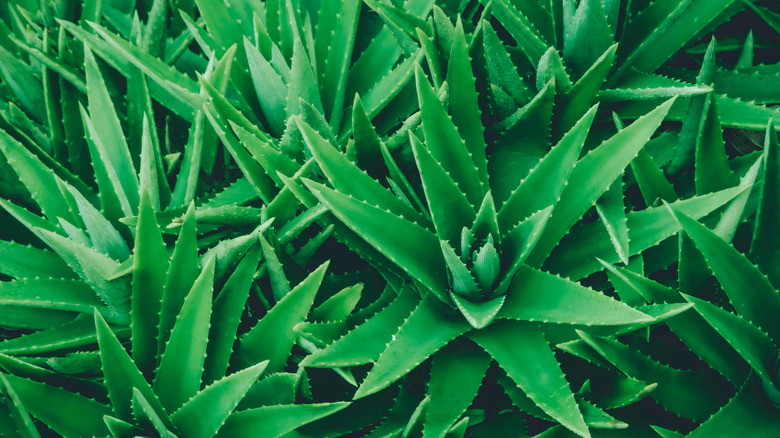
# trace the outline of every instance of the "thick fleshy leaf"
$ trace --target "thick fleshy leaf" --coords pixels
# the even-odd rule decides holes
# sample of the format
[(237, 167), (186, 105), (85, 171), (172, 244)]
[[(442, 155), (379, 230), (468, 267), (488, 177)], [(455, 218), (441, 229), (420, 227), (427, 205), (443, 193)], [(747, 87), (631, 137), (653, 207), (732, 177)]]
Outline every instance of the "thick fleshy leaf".
[(470, 337), (489, 353), (532, 401), (546, 413), (579, 436), (590, 437), (588, 429), (572, 392), (556, 359), (539, 326), (535, 323), (516, 321), (500, 321), (486, 328), (472, 333)]
[(780, 288), (780, 255), (777, 251), (780, 246), (777, 235), (773, 230), (780, 219), (780, 146), (774, 124), (770, 123), (767, 128), (763, 154), (762, 181), (758, 210), (756, 218), (754, 232), (749, 255), (759, 268), (768, 278), (776, 288)]
[(603, 143), (577, 162), (568, 179), (544, 232), (528, 260), (530, 265), (541, 265), (560, 240), (607, 189), (629, 164), (662, 122), (674, 101), (673, 99), (661, 105)]
[(432, 155), (450, 175), (466, 196), (472, 206), (480, 203), (484, 197), (485, 187), (479, 175), (478, 168), (456, 127), (422, 71), (418, 64), (416, 72), (416, 82), (426, 146)]
[(12, 401), (8, 407), (13, 423), (20, 437), (29, 438), (40, 438), (40, 435), (19, 397), (9, 383), (4, 374), (0, 374), (0, 382), (3, 388), (2, 394)]
[(156, 412), (166, 418), (164, 410), (150, 386), (113, 332), (100, 315), (96, 311), (94, 319), (97, 333), (101, 364), (109, 397), (112, 403), (113, 410), (118, 417), (128, 422), (133, 422), (132, 407), (133, 389), (139, 391), (147, 400)]
[(430, 297), (426, 297), (407, 319), (381, 354), (371, 370), (356, 392), (354, 398), (358, 399), (372, 394), (385, 388), (409, 372), (437, 351), (459, 336), (469, 331), (471, 327), (465, 320), (458, 318), (446, 318), (441, 314), (442, 310), (437, 302)]
[(176, 410), (199, 391), (207, 348), (212, 303), (215, 263), (215, 259), (211, 258), (206, 264), (185, 299), (157, 368), (154, 381), (154, 390), (159, 395), (161, 404), (170, 412)]
[(473, 302), (454, 293), (450, 296), (462, 314), (472, 327), (479, 329), (483, 328), (490, 324), (499, 312), (505, 301), (506, 296), (504, 295), (493, 298), (487, 301), (477, 302)]
[(490, 356), (469, 344), (452, 344), (444, 348), (435, 354), (432, 360), (431, 375), (428, 385), (427, 395), (430, 399), (426, 410), (423, 426), (423, 436), (427, 438), (441, 438), (445, 436), (447, 431), (452, 427), (471, 404), (482, 382), (491, 360)]
[(397, 298), (366, 321), (345, 335), (326, 347), (308, 356), (301, 362), (300, 366), (322, 367), (353, 366), (368, 363), (377, 360), (392, 336), (418, 305), (420, 297), (406, 286), (401, 292)]
[(742, 254), (737, 251), (733, 246), (693, 219), (684, 214), (671, 209), (685, 232), (689, 235), (703, 255), (708, 265), (739, 314), (767, 332), (775, 341), (780, 340), (780, 324), (775, 316), (780, 314), (780, 295), (765, 276)]
[(566, 279), (525, 266), (519, 270), (507, 294), (507, 300), (498, 315), (499, 318), (571, 324), (598, 325), (619, 325), (652, 321), (653, 318), (603, 294)]
[(64, 436), (105, 436), (107, 430), (102, 416), (111, 414), (110, 407), (74, 393), (56, 387), (11, 375), (5, 375), (6, 378), (27, 410), (38, 419), (46, 423), (50, 428)]
[(252, 435), (267, 437), (279, 437), (299, 427), (319, 419), (333, 414), (349, 406), (347, 402), (333, 403), (286, 405), (269, 406), (246, 410), (232, 414), (216, 434), (217, 438), (240, 438)]
[(716, 413), (687, 436), (693, 438), (703, 438), (715, 436), (736, 436), (744, 434), (748, 430), (752, 437), (761, 438), (773, 438), (780, 432), (780, 418), (778, 418), (776, 409), (767, 403), (760, 379), (752, 376), (739, 391), (735, 397)]
[(642, 354), (615, 340), (591, 336), (583, 332), (579, 332), (580, 337), (600, 355), (628, 376), (645, 381), (658, 383), (658, 387), (649, 395), (666, 409), (678, 415), (701, 420), (705, 419), (712, 415), (727, 398), (724, 390), (713, 386), (711, 381), (713, 376), (700, 371), (696, 372), (689, 372), (673, 368), (658, 362)]
[(439, 247), (439, 239), (432, 233), (420, 226), (377, 207), (364, 203), (321, 185), (304, 179), (309, 188), (338, 218), (389, 259), (405, 270), (409, 275), (419, 281), (445, 301), (446, 281), (446, 269)]
[(724, 189), (736, 185), (736, 179), (729, 168), (722, 131), (719, 119), (718, 106), (714, 94), (710, 94), (708, 108), (696, 142), (695, 157), (695, 180), (696, 194), (700, 195)]
[(600, 218), (608, 233), (618, 255), (622, 262), (627, 265), (629, 263), (628, 258), (629, 247), (628, 232), (625, 208), (623, 198), (623, 183), (622, 178), (618, 177), (612, 185), (596, 202), (596, 209)]
[(171, 420), (182, 434), (188, 437), (198, 437), (209, 438), (214, 436), (239, 403), (249, 389), (253, 385), (268, 363), (265, 361), (244, 370), (234, 373), (215, 382), (198, 393), (183, 406), (171, 415)]
[(768, 335), (746, 320), (708, 302), (689, 295), (682, 294), (687, 301), (695, 304), (695, 310), (730, 344), (761, 378), (768, 382), (772, 382), (771, 370), (778, 359), (778, 352), (777, 348)]
[[(292, 328), (297, 324), (305, 320), (324, 277), (328, 266), (328, 261), (320, 266), (294, 288), (267, 313), (253, 328), (239, 339), (236, 352), (239, 365), (252, 365), (268, 359), (268, 372), (280, 371), (286, 365), (287, 359), (295, 342), (296, 335)], [(272, 337), (273, 341), (269, 342), (268, 337)]]

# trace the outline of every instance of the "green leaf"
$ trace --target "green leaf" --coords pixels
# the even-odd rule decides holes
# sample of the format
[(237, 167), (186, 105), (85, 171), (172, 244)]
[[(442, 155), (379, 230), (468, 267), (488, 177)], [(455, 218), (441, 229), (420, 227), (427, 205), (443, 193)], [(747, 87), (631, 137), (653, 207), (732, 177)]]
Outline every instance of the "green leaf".
[(11, 375), (4, 376), (28, 411), (34, 416), (46, 424), (50, 428), (64, 436), (105, 436), (107, 430), (102, 417), (111, 413), (111, 409), (107, 406), (77, 394), (56, 387)]
[(254, 245), (243, 258), (222, 288), (213, 305), (209, 338), (203, 376), (204, 383), (209, 384), (224, 376), (227, 371), (242, 313), (247, 301), (254, 274), (259, 263), (261, 252), (259, 245)]
[(97, 307), (107, 311), (94, 291), (84, 282), (73, 280), (45, 279), (23, 279), (12, 281), (0, 282), (0, 305), (21, 306), (36, 308), (45, 308), (86, 313), (91, 313), (93, 308)]
[(459, 19), (455, 29), (448, 63), (446, 80), (449, 87), (449, 99), (453, 104), (448, 108), (452, 121), (463, 141), (474, 163), (483, 186), (487, 186), (488, 180), (486, 154), (486, 145), (484, 137), (484, 128), (478, 103), (474, 74), (472, 70), (471, 59), (463, 28), (463, 24)]
[(429, 297), (425, 297), (421, 303), (406, 320), (376, 361), (373, 367), (354, 395), (354, 399), (358, 399), (382, 390), (406, 374), (448, 343), (471, 329), (470, 325), (461, 319), (443, 317), (438, 303)]
[(574, 15), (564, 28), (563, 54), (566, 64), (576, 72), (583, 73), (594, 65), (599, 63), (598, 59), (612, 44), (614, 37), (607, 22), (607, 14), (603, 7), (603, 0), (583, 0), (579, 4)]
[(780, 296), (765, 276), (743, 255), (727, 242), (702, 225), (686, 215), (672, 209), (673, 214), (704, 256), (705, 260), (738, 313), (764, 330), (774, 339), (780, 339), (780, 325), (775, 317), (780, 311)]
[(583, 332), (578, 331), (581, 338), (597, 352), (624, 373), (631, 377), (649, 382), (658, 382), (658, 387), (649, 395), (666, 409), (678, 415), (693, 419), (703, 420), (709, 417), (725, 401), (726, 397), (722, 388), (712, 387), (712, 376), (701, 372), (688, 372), (663, 365), (615, 340), (591, 336)]
[(462, 314), (472, 327), (479, 329), (484, 328), (493, 321), (505, 302), (506, 296), (504, 295), (485, 301), (479, 302), (471, 301), (453, 292), (450, 297)]
[(498, 20), (507, 30), (512, 37), (518, 44), (523, 54), (527, 57), (531, 64), (536, 65), (541, 57), (547, 49), (549, 43), (542, 38), (533, 25), (519, 10), (517, 10), (510, 0), (499, 0), (491, 4), (493, 8), (493, 13)]
[(181, 433), (188, 437), (198, 437), (209, 438), (214, 436), (239, 403), (249, 389), (253, 385), (268, 363), (265, 361), (244, 370), (234, 373), (215, 382), (198, 393), (183, 406), (171, 415), (171, 419)]
[(129, 422), (133, 422), (132, 407), (133, 391), (139, 391), (147, 400), (154, 411), (166, 418), (164, 409), (139, 369), (127, 353), (115, 335), (100, 315), (95, 311), (94, 322), (97, 332), (97, 339), (100, 351), (101, 365), (105, 382), (114, 412), (119, 418)]
[(687, 301), (695, 304), (694, 309), (728, 342), (762, 379), (771, 383), (773, 379), (771, 373), (778, 358), (777, 348), (769, 337), (762, 331), (748, 321), (708, 302), (689, 295), (682, 294)]
[(483, 41), (487, 73), (488, 73), (489, 83), (494, 84), (506, 92), (514, 99), (517, 104), (527, 104), (533, 97), (529, 92), (512, 61), (505, 45), (499, 38), (489, 21), (484, 21), (482, 30), (483, 34)]
[(532, 401), (554, 419), (580, 436), (591, 437), (582, 415), (557, 360), (538, 325), (534, 323), (515, 321), (500, 321), (486, 328), (472, 333), (470, 337), (489, 353)]
[(340, 321), (345, 319), (352, 313), (359, 301), (362, 295), (363, 287), (362, 283), (353, 286), (345, 288), (332, 296), (324, 302), (311, 311), (311, 320), (324, 322), (331, 321)]
[(0, 273), (19, 279), (40, 277), (45, 278), (50, 278), (73, 279), (78, 277), (69, 266), (56, 254), (50, 251), (36, 248), (9, 241), (0, 241), (0, 252), (4, 255), (0, 260)]
[(124, 239), (116, 228), (79, 192), (71, 186), (63, 184), (62, 188), (68, 191), (75, 200), (81, 218), (89, 235), (92, 245), (92, 247), (118, 261), (125, 261), (132, 255)]
[[(571, 278), (580, 279), (602, 268), (596, 258), (602, 259), (610, 263), (617, 263), (619, 259), (609, 238), (602, 225), (597, 222), (574, 227), (553, 252), (544, 265), (547, 270)], [(634, 256), (660, 243), (680, 230), (680, 226), (663, 206), (631, 212), (627, 213), (627, 224), (629, 232), (629, 256)], [(745, 191), (745, 187), (735, 187), (718, 192), (675, 202), (672, 206), (693, 217), (701, 218), (721, 207)]]
[(618, 255), (622, 262), (627, 265), (629, 263), (628, 258), (629, 247), (628, 232), (625, 208), (623, 198), (623, 182), (621, 177), (618, 177), (612, 185), (596, 202), (596, 209), (598, 214), (608, 233)]
[(608, 188), (616, 178), (620, 176), (625, 168), (644, 145), (665, 117), (675, 99), (672, 99), (636, 121), (579, 160), (572, 171), (562, 192), (543, 234), (529, 258), (529, 265), (540, 265), (562, 238), (569, 230)]
[(215, 263), (215, 258), (208, 261), (185, 299), (157, 368), (153, 386), (163, 406), (170, 412), (176, 410), (199, 391), (207, 348), (212, 303)]
[(440, 438), (445, 436), (447, 431), (452, 427), (471, 404), (480, 386), (492, 359), (483, 352), (467, 344), (461, 345), (453, 344), (444, 348), (433, 356), (431, 370), (431, 375), (428, 385), (427, 395), (430, 399), (425, 414), (423, 426), (423, 436), (427, 438)]
[(131, 207), (135, 213), (135, 206), (139, 204), (139, 185), (137, 176), (121, 126), (102, 76), (96, 61), (90, 50), (86, 50), (85, 55), (87, 86), (87, 93), (89, 105), (90, 117), (95, 126), (95, 130), (100, 142), (105, 149), (105, 154), (102, 158), (107, 165), (116, 174), (119, 184)]
[(736, 185), (736, 180), (729, 167), (717, 109), (717, 101), (712, 93), (710, 94), (708, 108), (697, 137), (695, 153), (695, 180), (696, 194), (700, 195), (724, 189)]
[(768, 278), (776, 288), (780, 289), (780, 254), (776, 253), (780, 245), (773, 230), (780, 217), (780, 149), (774, 124), (770, 123), (767, 128), (761, 173), (763, 183), (760, 190), (758, 208), (749, 255), (759, 268)]
[(439, 240), (434, 234), (419, 226), (384, 210), (361, 202), (321, 185), (308, 180), (304, 180), (311, 191), (343, 222), (383, 254), (439, 296), (443, 296), (447, 288), (446, 281), (446, 270), (440, 250)]
[(780, 428), (780, 422), (775, 409), (765, 401), (765, 395), (759, 378), (751, 377), (740, 389), (736, 396), (732, 399), (716, 413), (686, 436), (693, 438), (702, 438), (720, 435), (735, 435), (744, 434), (748, 429), (751, 435), (757, 438), (768, 438), (776, 436)]
[(556, 205), (576, 163), (598, 108), (594, 106), (532, 169), (529, 174), (517, 187), (498, 211), (499, 229), (508, 230), (522, 220), (534, 213), (547, 207)]
[(198, 275), (198, 253), (194, 204), (190, 204), (184, 217), (177, 241), (174, 248), (161, 297), (158, 332), (156, 339), (157, 344), (156, 357), (160, 357), (164, 349), (186, 296)]
[(229, 417), (216, 436), (220, 438), (238, 438), (256, 434), (265, 437), (279, 437), (304, 425), (333, 414), (349, 406), (349, 402), (340, 402), (336, 403), (306, 404), (269, 406), (246, 410), (235, 413)]
[(354, 366), (376, 361), (393, 335), (418, 305), (420, 297), (406, 286), (393, 301), (366, 321), (345, 335), (326, 347), (305, 357), (299, 366), (322, 367)]
[(471, 226), (476, 218), (476, 213), (473, 206), (452, 178), (442, 166), (421, 143), (414, 134), (410, 132), (411, 148), (417, 165), (428, 206), (439, 240), (446, 242), (451, 246), (455, 247), (459, 239), (462, 228)]
[(9, 408), (16, 430), (20, 437), (39, 438), (40, 436), (26, 409), (16, 393), (6, 378), (4, 374), (0, 374), (0, 381), (4, 387), (3, 394), (7, 396), (11, 401)]
[(478, 205), (484, 197), (485, 187), (479, 174), (480, 166), (475, 162), (477, 158), (471, 154), (459, 132), (422, 71), (418, 64), (416, 68), (416, 82), (426, 146), (432, 155), (450, 175), (452, 179), (456, 182), (472, 205)]
[[(563, 278), (525, 266), (519, 270), (507, 294), (507, 300), (499, 313), (498, 318), (571, 324), (598, 325), (619, 325), (652, 321), (653, 318), (603, 294)], [(534, 293), (538, 291), (546, 291), (543, 293)]]
[(149, 377), (155, 366), (155, 358), (157, 350), (157, 338), (158, 332), (156, 327), (159, 323), (160, 305), (162, 299), (169, 263), (167, 250), (154, 214), (147, 188), (144, 188), (141, 198), (134, 251), (131, 304), (132, 354), (135, 361), (144, 374)]
[[(254, 364), (264, 360), (269, 360), (268, 371), (273, 372), (281, 370), (286, 365), (287, 359), (295, 342), (296, 336), (292, 328), (297, 324), (305, 320), (321, 284), (328, 266), (327, 262), (320, 266), (293, 289), (283, 298), (248, 332), (239, 338), (236, 352), (239, 365), (244, 364)], [(268, 336), (273, 337), (273, 342), (268, 342)]]
[(274, 137), (281, 137), (287, 117), (286, 109), (287, 105), (287, 87), (282, 78), (251, 42), (245, 36), (244, 46), (256, 92), (270, 131)]

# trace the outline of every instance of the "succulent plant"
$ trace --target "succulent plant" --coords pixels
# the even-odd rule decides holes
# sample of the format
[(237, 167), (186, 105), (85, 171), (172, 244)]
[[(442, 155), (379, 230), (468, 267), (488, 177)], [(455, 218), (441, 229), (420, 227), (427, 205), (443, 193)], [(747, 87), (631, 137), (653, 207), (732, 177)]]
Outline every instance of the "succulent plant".
[(663, 437), (779, 434), (778, 308), (777, 142), (780, 9), (768, 0), (489, 0), (264, 0), (103, 0), (0, 1), (0, 382), (0, 433), (4, 436), (168, 436), (371, 437), (592, 436)]

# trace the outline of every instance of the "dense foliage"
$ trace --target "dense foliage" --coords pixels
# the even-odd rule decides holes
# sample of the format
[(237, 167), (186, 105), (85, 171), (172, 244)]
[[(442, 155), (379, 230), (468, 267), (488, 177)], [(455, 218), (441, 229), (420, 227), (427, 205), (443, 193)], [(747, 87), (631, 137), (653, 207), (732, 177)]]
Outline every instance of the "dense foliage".
[(0, 436), (359, 437), (775, 437), (780, 436), (780, 148), (773, 123), (780, 123), (780, 5), (770, 0), (6, 0), (0, 8)]

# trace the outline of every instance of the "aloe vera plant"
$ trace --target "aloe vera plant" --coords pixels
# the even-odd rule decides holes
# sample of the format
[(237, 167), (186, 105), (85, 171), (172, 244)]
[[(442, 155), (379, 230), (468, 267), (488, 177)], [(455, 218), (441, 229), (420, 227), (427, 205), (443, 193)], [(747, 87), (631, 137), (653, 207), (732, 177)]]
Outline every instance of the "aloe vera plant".
[(0, 355), (0, 433), (4, 436), (247, 436), (292, 437), (669, 436), (778, 435), (777, 261), (777, 89), (779, 11), (773, 1), (446, 0), (228, 0), (45, 1), (11, 0), (0, 4)]

